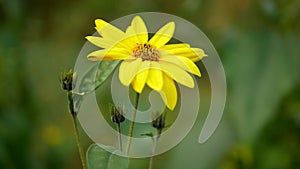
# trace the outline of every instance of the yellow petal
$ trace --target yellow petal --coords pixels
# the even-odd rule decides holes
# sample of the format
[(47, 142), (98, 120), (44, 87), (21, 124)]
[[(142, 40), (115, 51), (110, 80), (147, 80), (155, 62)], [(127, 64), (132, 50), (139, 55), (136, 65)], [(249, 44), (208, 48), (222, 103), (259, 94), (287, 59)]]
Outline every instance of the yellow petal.
[(118, 41), (124, 38), (125, 37), (125, 33), (119, 29), (112, 25), (108, 23), (101, 19), (96, 19), (95, 21), (96, 27), (95, 27), (98, 32), (102, 37), (111, 39), (115, 41)]
[(164, 26), (159, 30), (156, 33), (150, 40), (149, 43), (150, 44), (156, 47), (157, 48), (159, 48), (166, 44), (172, 37), (174, 33), (175, 29), (175, 24), (174, 22), (170, 22)]
[(126, 33), (126, 39), (123, 40), (122, 43), (126, 43), (126, 45), (130, 47), (132, 49), (136, 47), (137, 43), (142, 44), (147, 43), (148, 39), (148, 34), (146, 26), (143, 21), (141, 17), (137, 16), (133, 18), (131, 25), (127, 28)]
[(153, 89), (159, 91), (162, 89), (163, 85), (163, 72), (162, 72), (160, 67), (158, 63), (156, 62), (151, 62), (151, 68), (154, 63), (155, 64), (157, 65), (152, 67), (156, 67), (157, 68), (152, 68), (149, 70), (149, 73), (147, 81), (147, 85)]
[(139, 73), (138, 73), (132, 82), (132, 86), (135, 91), (139, 93), (142, 93), (142, 91), (144, 88), (146, 81), (148, 77), (148, 74), (149, 70), (147, 69), (143, 71)]
[(200, 60), (205, 56), (207, 56), (203, 50), (199, 48), (182, 47), (177, 47), (179, 48), (172, 48), (166, 49), (167, 52), (172, 53), (175, 55), (180, 56), (186, 57), (190, 59), (195, 62)]
[(132, 21), (131, 26), (129, 29), (133, 29), (129, 31), (134, 32), (132, 33), (136, 34), (137, 38), (138, 38), (139, 42), (140, 43), (142, 44), (147, 43), (148, 39), (148, 32), (146, 26), (144, 22), (140, 16), (135, 16), (137, 17), (134, 17)]
[(187, 71), (200, 77), (201, 76), (200, 72), (198, 68), (192, 60), (188, 58), (180, 56), (178, 56), (164, 52), (160, 52), (163, 53), (165, 53), (165, 55), (161, 55), (160, 61), (163, 61), (168, 62), (174, 64)]
[(138, 66), (139, 72), (135, 77), (132, 82), (132, 86), (135, 91), (139, 93), (141, 93), (144, 87), (148, 77), (150, 62), (148, 61), (143, 61), (139, 67)]
[(96, 61), (99, 60), (122, 60), (127, 58), (130, 57), (130, 56), (127, 50), (123, 48), (111, 48), (113, 49), (109, 49), (97, 50), (89, 54), (87, 57), (90, 60)]
[(126, 86), (129, 86), (130, 84), (133, 80), (136, 75), (141, 72), (149, 68), (149, 63), (150, 62), (146, 61), (143, 62), (141, 58), (137, 58), (139, 59), (129, 60), (124, 60), (121, 64), (119, 70), (119, 78), (121, 83)]
[(97, 30), (99, 30), (108, 24), (110, 24), (105, 21), (101, 19), (96, 19), (95, 22), (96, 27), (94, 28)]
[(138, 42), (139, 44), (139, 40), (136, 34), (134, 28), (133, 30), (132, 26), (129, 26), (126, 30), (126, 35), (128, 40), (130, 40), (133, 44), (134, 42), (135, 47)]
[(177, 90), (174, 82), (171, 78), (164, 74), (163, 78), (164, 84), (162, 90), (160, 91), (159, 92), (162, 98), (166, 105), (170, 110), (174, 110), (175, 107), (177, 103)]
[(108, 48), (112, 47), (115, 43), (114, 41), (108, 39), (100, 38), (102, 37), (90, 36), (86, 36), (85, 38), (90, 42), (99, 47), (104, 48)]
[(132, 38), (131, 37), (127, 37), (123, 39), (118, 42), (119, 43), (114, 46), (119, 47), (125, 48), (132, 53), (133, 50), (136, 46), (136, 41), (132, 41)]
[(112, 42), (115, 47), (122, 47), (127, 49), (130, 50), (136, 45), (136, 42), (132, 42), (124, 32), (110, 24), (100, 19), (98, 19), (94, 22), (96, 23), (96, 28), (98, 32), (104, 39), (108, 39)]
[(193, 88), (194, 86), (194, 82), (192, 77), (186, 71), (179, 67), (171, 63), (166, 62), (162, 61), (159, 61), (162, 71), (177, 82), (188, 87)]
[(202, 59), (202, 58), (207, 56), (207, 54), (205, 54), (204, 50), (203, 50), (199, 48), (191, 48), (196, 54), (195, 56), (194, 53), (185, 53), (180, 55), (188, 58), (189, 58), (194, 62), (196, 62)]
[(175, 49), (182, 48), (188, 48), (191, 46), (189, 44), (183, 43), (179, 43), (177, 44), (167, 44), (161, 47), (160, 49), (167, 50)]

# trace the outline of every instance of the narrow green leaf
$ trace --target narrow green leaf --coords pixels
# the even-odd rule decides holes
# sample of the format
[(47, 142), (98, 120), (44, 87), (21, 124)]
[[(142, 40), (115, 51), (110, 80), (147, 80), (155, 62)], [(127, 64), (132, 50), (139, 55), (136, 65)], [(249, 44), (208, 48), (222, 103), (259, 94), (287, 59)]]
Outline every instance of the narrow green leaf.
[(144, 133), (140, 135), (142, 136), (153, 137), (153, 133), (151, 132), (149, 133)]
[(89, 169), (128, 169), (129, 163), (129, 159), (124, 157), (119, 156), (112, 153), (120, 152), (117, 148), (103, 145), (99, 144), (92, 144), (87, 151), (87, 164)]
[(106, 79), (111, 75), (119, 63), (121, 61), (117, 60), (114, 60), (116, 61), (101, 61), (99, 64), (97, 74), (96, 72), (95, 89), (96, 89), (101, 86)]
[(80, 93), (88, 93), (93, 91), (100, 87), (105, 81), (114, 71), (118, 64), (119, 64), (120, 60), (115, 60), (113, 61), (101, 61), (100, 63), (95, 65), (88, 70), (86, 74), (83, 75), (79, 88)]

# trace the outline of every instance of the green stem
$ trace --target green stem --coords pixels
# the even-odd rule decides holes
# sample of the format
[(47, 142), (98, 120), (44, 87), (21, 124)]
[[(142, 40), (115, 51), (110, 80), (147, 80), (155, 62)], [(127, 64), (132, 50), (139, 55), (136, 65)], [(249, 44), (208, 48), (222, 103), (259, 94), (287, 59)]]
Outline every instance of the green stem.
[(69, 90), (68, 94), (69, 110), (71, 114), (73, 122), (74, 132), (75, 138), (76, 136), (77, 145), (79, 152), (82, 165), (83, 169), (87, 169), (85, 159), (83, 148), (82, 148), (80, 139), (79, 134), (78, 126), (77, 121), (77, 113), (74, 109), (74, 104), (72, 94), (71, 90), (70, 92)]
[(121, 127), (119, 122), (117, 125), (118, 134), (119, 142), (119, 148), (121, 152), (123, 148), (122, 147), (122, 140), (121, 133), (122, 135), (121, 131)]
[(71, 91), (68, 91), (67, 95), (68, 99), (68, 104), (69, 112), (70, 112), (72, 116), (76, 116), (77, 113), (76, 112), (74, 109), (74, 106), (73, 95)]
[(157, 130), (157, 135), (156, 139), (153, 140), (154, 144), (152, 150), (152, 156), (150, 158), (149, 165), (149, 169), (152, 169), (153, 165), (153, 158), (156, 150), (157, 144), (161, 134), (161, 130)]
[(85, 159), (83, 148), (82, 148), (80, 139), (79, 134), (77, 120), (76, 116), (72, 116), (73, 120), (74, 132), (77, 142), (77, 146), (79, 151), (81, 161), (83, 169), (87, 169)]
[(128, 138), (126, 149), (126, 154), (128, 155), (129, 153), (131, 141), (133, 133), (134, 126), (135, 124), (135, 120), (138, 106), (139, 98), (140, 94), (138, 93), (136, 93), (135, 103), (134, 108), (135, 108), (133, 114), (130, 126)]

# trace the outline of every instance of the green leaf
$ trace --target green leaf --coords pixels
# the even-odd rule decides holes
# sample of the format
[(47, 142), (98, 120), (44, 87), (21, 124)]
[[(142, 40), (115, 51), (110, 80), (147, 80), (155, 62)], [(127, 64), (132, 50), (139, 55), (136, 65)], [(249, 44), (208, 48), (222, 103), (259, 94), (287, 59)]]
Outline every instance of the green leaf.
[(124, 157), (119, 156), (112, 154), (109, 159), (108, 166), (107, 168), (110, 169), (128, 169), (129, 167), (129, 159)]
[(80, 93), (89, 93), (95, 90), (101, 86), (109, 76), (113, 73), (115, 69), (118, 65), (120, 61), (121, 60), (116, 60), (112, 61), (102, 61), (98, 64), (96, 64), (88, 70), (86, 74), (83, 75), (79, 88)]
[(115, 153), (120, 152), (117, 148), (100, 144), (92, 144), (87, 151), (87, 164), (89, 169), (128, 169), (129, 163), (129, 159), (124, 157), (119, 156), (115, 154), (112, 153)]

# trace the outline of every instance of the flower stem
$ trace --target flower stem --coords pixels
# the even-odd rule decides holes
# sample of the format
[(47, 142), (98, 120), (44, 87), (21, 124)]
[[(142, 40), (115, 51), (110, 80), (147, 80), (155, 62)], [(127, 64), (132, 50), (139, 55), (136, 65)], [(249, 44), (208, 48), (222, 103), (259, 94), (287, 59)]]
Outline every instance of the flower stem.
[(135, 120), (138, 106), (139, 98), (140, 94), (138, 93), (136, 93), (135, 103), (134, 108), (135, 108), (133, 114), (130, 126), (128, 138), (126, 149), (126, 154), (128, 155), (129, 153), (131, 141), (133, 133), (134, 126), (135, 124)]
[(157, 135), (156, 139), (153, 140), (154, 144), (152, 150), (152, 156), (150, 157), (149, 164), (149, 168), (147, 169), (152, 169), (153, 165), (153, 159), (156, 149), (158, 142), (159, 139), (161, 134), (161, 130), (157, 130)]
[(76, 116), (72, 116), (73, 118), (74, 133), (77, 141), (77, 145), (79, 152), (82, 165), (83, 169), (87, 169), (86, 165), (85, 158), (82, 146), (81, 147), (81, 143), (79, 135), (77, 120)]
[(121, 133), (122, 135), (121, 131), (121, 127), (119, 122), (117, 125), (118, 134), (119, 142), (119, 148), (122, 153), (122, 148), (123, 150), (122, 145), (122, 140)]
[(70, 90), (68, 93), (69, 109), (70, 112), (72, 117), (73, 122), (74, 134), (76, 138), (78, 150), (79, 150), (80, 157), (83, 169), (87, 169), (86, 165), (85, 158), (82, 146), (81, 147), (81, 142), (80, 140), (78, 127), (77, 120), (77, 112), (75, 112), (73, 103), (74, 104), (73, 100), (72, 93)]

